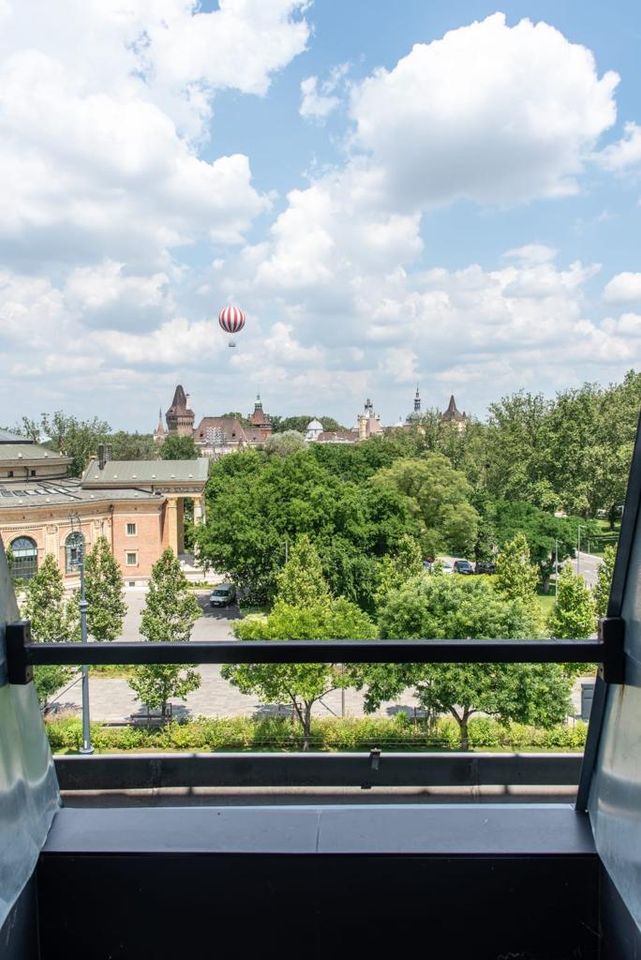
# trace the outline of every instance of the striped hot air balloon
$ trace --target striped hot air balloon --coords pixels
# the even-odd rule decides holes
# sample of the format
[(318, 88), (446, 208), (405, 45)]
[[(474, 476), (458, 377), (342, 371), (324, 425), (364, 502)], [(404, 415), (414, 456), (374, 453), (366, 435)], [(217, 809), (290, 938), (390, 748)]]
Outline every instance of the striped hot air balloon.
[(244, 312), (239, 308), (235, 306), (226, 306), (220, 310), (218, 318), (219, 324), (222, 330), (227, 333), (233, 336), (229, 343), (229, 347), (235, 347), (235, 343), (233, 335), (241, 331), (245, 325), (246, 319)]

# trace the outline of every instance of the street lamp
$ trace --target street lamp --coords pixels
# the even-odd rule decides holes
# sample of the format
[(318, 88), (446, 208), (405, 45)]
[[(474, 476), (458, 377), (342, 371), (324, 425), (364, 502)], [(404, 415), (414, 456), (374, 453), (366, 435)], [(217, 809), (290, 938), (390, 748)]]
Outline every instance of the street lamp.
[[(84, 567), (85, 561), (85, 545), (80, 526), (80, 518), (78, 513), (70, 515), (72, 533), (78, 533), (78, 558), (73, 565), (79, 570), (80, 580), (80, 595), (79, 604), (81, 635), (81, 643), (87, 644), (88, 640), (87, 629), (87, 613), (88, 603), (85, 596)], [(84, 664), (81, 668), (82, 682), (82, 735), (83, 743), (79, 750), (80, 754), (93, 754), (94, 750), (91, 742), (90, 721), (89, 686), (88, 666)], [(75, 529), (75, 523), (78, 523), (78, 530)]]
[(581, 573), (580, 572), (580, 536), (581, 524), (577, 524), (577, 574)]
[(555, 599), (558, 595), (558, 539), (556, 539), (555, 542)]

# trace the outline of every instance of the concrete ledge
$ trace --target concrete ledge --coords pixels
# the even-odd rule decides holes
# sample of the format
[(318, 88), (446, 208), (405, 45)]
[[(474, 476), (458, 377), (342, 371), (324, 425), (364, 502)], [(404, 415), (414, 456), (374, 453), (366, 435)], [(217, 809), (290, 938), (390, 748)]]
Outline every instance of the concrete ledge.
[(97, 854), (390, 854), (440, 856), (596, 856), (588, 819), (568, 805), (499, 803), (480, 805), (400, 805), (337, 806), (237, 807), (62, 809), (56, 817), (41, 856)]

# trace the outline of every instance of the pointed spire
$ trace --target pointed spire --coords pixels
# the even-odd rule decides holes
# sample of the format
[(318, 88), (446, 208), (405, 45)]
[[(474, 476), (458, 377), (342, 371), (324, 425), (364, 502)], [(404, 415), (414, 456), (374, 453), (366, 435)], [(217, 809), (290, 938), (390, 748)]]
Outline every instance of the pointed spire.
[(417, 384), (416, 392), (414, 400), (414, 414), (420, 414), (421, 410), (421, 402), (419, 389), (419, 385)]

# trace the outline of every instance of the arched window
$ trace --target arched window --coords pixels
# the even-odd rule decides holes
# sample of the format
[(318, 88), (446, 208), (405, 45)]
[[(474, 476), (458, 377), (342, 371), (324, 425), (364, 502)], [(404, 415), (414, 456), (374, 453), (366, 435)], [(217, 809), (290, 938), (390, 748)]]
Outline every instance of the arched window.
[(77, 571), (82, 559), (85, 541), (82, 533), (75, 531), (68, 535), (65, 542), (65, 569), (68, 574)]
[(30, 579), (36, 574), (38, 566), (38, 551), (36, 542), (31, 537), (18, 537), (11, 542), (10, 548), (13, 559), (12, 564), (12, 573), (14, 577), (22, 579)]

